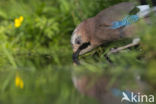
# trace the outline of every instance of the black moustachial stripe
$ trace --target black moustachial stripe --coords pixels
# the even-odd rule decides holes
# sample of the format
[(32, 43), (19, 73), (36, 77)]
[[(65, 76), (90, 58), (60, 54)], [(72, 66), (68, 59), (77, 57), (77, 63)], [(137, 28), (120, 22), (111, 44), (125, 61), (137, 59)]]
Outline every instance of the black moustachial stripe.
[(90, 42), (87, 42), (83, 44), (79, 47), (79, 50), (82, 50), (86, 48), (90, 45)]

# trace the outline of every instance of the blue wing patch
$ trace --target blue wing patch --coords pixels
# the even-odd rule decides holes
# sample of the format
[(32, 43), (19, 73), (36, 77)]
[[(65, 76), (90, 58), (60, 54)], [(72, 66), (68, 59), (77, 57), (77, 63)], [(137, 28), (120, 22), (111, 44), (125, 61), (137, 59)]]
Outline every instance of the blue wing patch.
[(138, 21), (139, 19), (140, 18), (136, 15), (130, 15), (128, 16), (127, 16), (120, 21), (116, 21), (112, 23), (112, 27), (110, 28), (115, 29), (116, 29), (121, 27), (130, 25)]

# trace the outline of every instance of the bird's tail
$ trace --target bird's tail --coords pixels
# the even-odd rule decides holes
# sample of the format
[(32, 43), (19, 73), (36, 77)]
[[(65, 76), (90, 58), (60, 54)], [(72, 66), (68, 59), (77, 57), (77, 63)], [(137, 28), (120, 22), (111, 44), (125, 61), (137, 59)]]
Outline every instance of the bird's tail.
[(137, 13), (137, 15), (139, 18), (143, 18), (147, 16), (153, 12), (156, 12), (156, 6), (151, 8), (150, 7), (149, 5), (140, 5), (142, 6), (137, 6), (137, 9), (138, 7), (140, 11)]

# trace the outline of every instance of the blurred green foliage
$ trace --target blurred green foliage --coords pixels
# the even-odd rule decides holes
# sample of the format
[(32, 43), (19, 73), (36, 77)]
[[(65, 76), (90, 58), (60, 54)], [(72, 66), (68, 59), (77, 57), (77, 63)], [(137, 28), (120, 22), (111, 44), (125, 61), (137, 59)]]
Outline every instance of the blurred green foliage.
[[(83, 66), (79, 67), (73, 67), (71, 57), (72, 53), (72, 49), (70, 45), (70, 39), (72, 32), (77, 25), (83, 20), (96, 15), (100, 11), (109, 6), (126, 0), (56, 0), (0, 0), (0, 84), (0, 104), (22, 104), (26, 103), (35, 104), (82, 104), (96, 104), (95, 99), (89, 98), (79, 93), (74, 87), (71, 78), (71, 72), (76, 71), (76, 73), (88, 73), (100, 75), (106, 75), (111, 76), (110, 82), (110, 86), (119, 79), (120, 81), (121, 89), (125, 89), (130, 85), (135, 87), (135, 81), (131, 80), (134, 79), (135, 80), (134, 76), (140, 75), (142, 79), (148, 83), (155, 89), (156, 83), (156, 69), (155, 71), (156, 63), (156, 47), (155, 43), (156, 37), (155, 32), (156, 22), (153, 16), (153, 24), (150, 26), (144, 26), (144, 29), (138, 32), (142, 39), (141, 46), (132, 48), (130, 51), (126, 50), (120, 53), (112, 55), (110, 57), (113, 61), (115, 65), (111, 65), (105, 60), (104, 55), (105, 51), (107, 52), (110, 48), (123, 45), (125, 42), (114, 43), (107, 47), (101, 47), (91, 53), (87, 55), (81, 57)], [(19, 74), (24, 83), (24, 88), (18, 88), (15, 83), (16, 83), (16, 77), (17, 73)], [(19, 18), (21, 16), (25, 17), (19, 29), (14, 26), (14, 22), (15, 18)]]

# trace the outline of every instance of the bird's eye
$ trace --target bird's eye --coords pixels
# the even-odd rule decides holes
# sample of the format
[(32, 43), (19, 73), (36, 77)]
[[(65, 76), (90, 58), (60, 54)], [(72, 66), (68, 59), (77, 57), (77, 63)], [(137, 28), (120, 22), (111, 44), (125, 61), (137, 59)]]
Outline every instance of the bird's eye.
[(80, 41), (76, 41), (76, 44), (81, 44), (81, 42)]
[(79, 36), (75, 41), (75, 43), (80, 45), (81, 43), (81, 38)]

